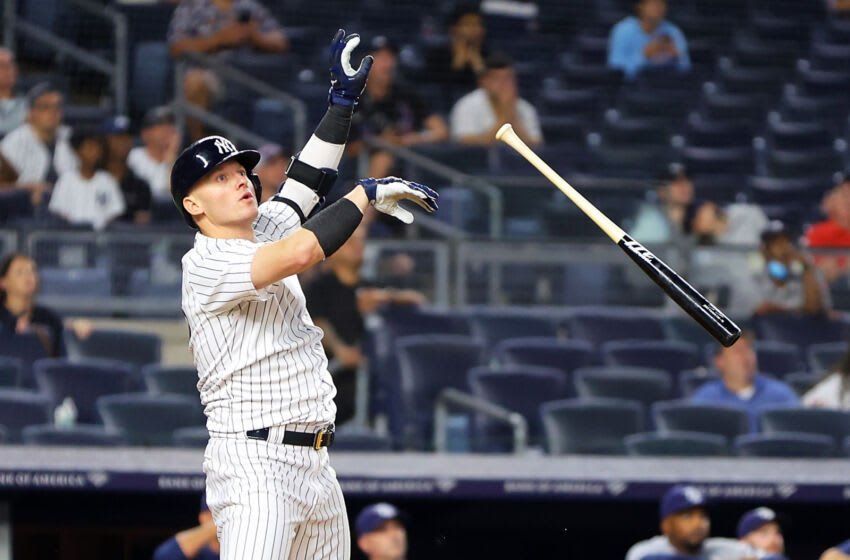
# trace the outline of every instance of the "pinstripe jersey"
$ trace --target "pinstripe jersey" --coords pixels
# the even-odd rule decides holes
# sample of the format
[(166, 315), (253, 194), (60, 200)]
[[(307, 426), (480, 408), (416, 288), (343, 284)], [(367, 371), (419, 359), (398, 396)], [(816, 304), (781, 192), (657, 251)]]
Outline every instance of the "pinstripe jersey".
[(190, 331), (190, 346), (199, 375), (198, 387), (208, 420), (207, 427), (211, 434), (241, 432), (265, 427), (297, 423), (329, 423), (334, 420), (336, 409), (333, 399), (336, 393), (321, 342), (322, 330), (314, 325), (307, 311), (304, 295), (297, 277), (291, 276), (259, 290), (255, 289), (251, 279), (251, 265), (257, 250), (264, 244), (282, 239), (300, 227), (299, 217), (287, 204), (270, 200), (262, 205), (254, 227), (256, 241), (211, 238), (197, 232), (193, 248), (183, 257), (182, 306)]

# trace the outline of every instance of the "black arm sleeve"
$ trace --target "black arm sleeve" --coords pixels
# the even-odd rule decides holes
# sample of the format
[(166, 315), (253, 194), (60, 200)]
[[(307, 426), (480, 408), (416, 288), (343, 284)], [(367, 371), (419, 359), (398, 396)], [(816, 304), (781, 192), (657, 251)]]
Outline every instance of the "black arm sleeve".
[(306, 221), (302, 227), (313, 232), (316, 236), (326, 258), (330, 256), (342, 246), (352, 234), (361, 222), (363, 215), (358, 206), (346, 198), (342, 198)]

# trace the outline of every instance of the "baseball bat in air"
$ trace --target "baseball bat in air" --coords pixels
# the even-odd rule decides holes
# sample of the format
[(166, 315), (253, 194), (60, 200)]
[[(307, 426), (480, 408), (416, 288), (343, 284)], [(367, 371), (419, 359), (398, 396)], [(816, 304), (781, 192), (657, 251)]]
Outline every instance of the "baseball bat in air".
[(559, 189), (577, 206), (615, 243), (674, 301), (719, 342), (724, 346), (731, 346), (741, 336), (741, 329), (697, 290), (671, 268), (637, 241), (632, 238), (570, 185), (521, 140), (510, 124), (504, 124), (496, 134), (496, 138), (509, 145), (527, 160)]

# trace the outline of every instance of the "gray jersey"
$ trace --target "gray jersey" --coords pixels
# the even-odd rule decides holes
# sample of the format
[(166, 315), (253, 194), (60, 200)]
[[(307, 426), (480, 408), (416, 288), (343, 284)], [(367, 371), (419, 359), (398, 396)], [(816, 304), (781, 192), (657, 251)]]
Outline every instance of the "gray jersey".
[(656, 537), (637, 543), (630, 548), (626, 556), (626, 560), (640, 560), (648, 555), (667, 554), (677, 554), (684, 557), (690, 557), (700, 560), (740, 560), (752, 558), (760, 558), (764, 556), (745, 544), (737, 540), (722, 538), (710, 538), (705, 541), (701, 551), (695, 555), (688, 556), (676, 551), (665, 536), (656, 536)]
[(296, 276), (291, 276), (259, 290), (255, 289), (251, 277), (252, 262), (257, 251), (263, 244), (284, 238), (300, 226), (299, 216), (285, 203), (270, 201), (263, 204), (254, 226), (256, 240), (216, 239), (197, 233), (194, 246), (183, 258), (182, 308), (190, 330), (190, 346), (199, 375), (198, 387), (208, 420), (207, 427), (212, 434), (242, 432), (253, 429), (297, 423), (331, 423), (337, 411), (333, 401), (335, 390), (321, 342), (322, 332), (309, 318), (303, 292)]

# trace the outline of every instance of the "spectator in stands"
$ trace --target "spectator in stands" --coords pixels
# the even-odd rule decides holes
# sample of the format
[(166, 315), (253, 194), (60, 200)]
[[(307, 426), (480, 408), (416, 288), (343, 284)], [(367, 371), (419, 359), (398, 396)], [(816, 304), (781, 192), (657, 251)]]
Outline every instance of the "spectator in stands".
[(850, 411), (850, 349), (837, 365), (822, 379), (803, 396), (803, 403), (806, 407), (836, 409)]
[(284, 151), (283, 147), (277, 144), (265, 144), (258, 149), (261, 155), (260, 161), (253, 171), (259, 178), (262, 186), (262, 190), (260, 203), (266, 202), (276, 194), (281, 183), (286, 180), (286, 172), (289, 162), (289, 155)]
[(369, 560), (405, 560), (407, 552), (407, 536), (403, 514), (392, 504), (383, 502), (370, 505), (362, 510), (355, 521), (355, 530), (359, 547)]
[(845, 16), (850, 13), (850, 0), (826, 0), (827, 6), (830, 11), (835, 15), (840, 16)]
[[(36, 264), (29, 256), (19, 253), (13, 253), (6, 256), (0, 263), (0, 325), (0, 333), (5, 336), (34, 332), (43, 344), (48, 357), (62, 357), (66, 355), (66, 351), (63, 337), (63, 321), (55, 312), (34, 302), (38, 289), (38, 276)], [(82, 340), (87, 339), (93, 329), (89, 320), (68, 320), (64, 326), (74, 331), (75, 335)]]
[(719, 379), (706, 382), (695, 391), (691, 398), (692, 402), (699, 404), (729, 405), (744, 408), (750, 413), (753, 429), (757, 430), (757, 416), (763, 407), (776, 405), (799, 406), (800, 402), (793, 389), (784, 382), (759, 374), (756, 354), (753, 348), (753, 334), (746, 331), (735, 344), (728, 348), (718, 345), (714, 360), (714, 364), (720, 375)]
[(694, 200), (694, 187), (684, 168), (678, 165), (671, 165), (661, 177), (661, 185), (656, 189), (657, 199), (655, 203), (644, 203), (637, 213), (632, 231), (632, 237), (644, 243), (663, 243), (674, 242), (684, 237), (684, 225), (686, 209)]
[(505, 123), (511, 123), (518, 136), (531, 146), (543, 143), (543, 137), (537, 112), (531, 104), (519, 97), (516, 74), (511, 60), (501, 55), (496, 54), (489, 57), (479, 78), (479, 88), (461, 98), (452, 109), (450, 118), (452, 137), (462, 144), (485, 146), (497, 143), (495, 136), (498, 129)]
[(105, 140), (99, 131), (79, 129), (74, 131), (71, 137), (71, 144), (76, 153), (79, 163), (79, 169), (70, 170), (61, 174), (53, 190), (48, 209), (53, 214), (72, 224), (89, 225), (96, 230), (102, 230), (111, 222), (124, 213), (125, 203), (120, 187), (113, 177), (103, 169), (104, 157), (106, 150)]
[(25, 98), (16, 94), (15, 89), (18, 76), (18, 70), (14, 54), (8, 49), (0, 47), (0, 138), (24, 123), (27, 115), (27, 107)]
[(467, 91), (476, 86), (478, 75), (484, 71), (487, 49), (485, 44), (486, 30), (483, 17), (477, 5), (469, 3), (460, 3), (451, 14), (448, 21), (449, 35), (449, 44), (431, 49), (426, 54), (426, 74), (430, 82), (442, 85), (457, 91)]
[(850, 539), (841, 544), (826, 551), (820, 556), (820, 560), (850, 560)]
[(627, 78), (634, 79), (642, 70), (650, 68), (657, 69), (670, 68), (682, 72), (690, 71), (690, 61), (685, 36), (677, 26), (665, 19), (667, 8), (667, 0), (635, 0), (634, 4), (637, 15), (627, 17), (614, 26), (610, 35), (608, 51), (608, 67), (622, 70)]
[(220, 545), (212, 515), (208, 508), (205, 493), (201, 499), (201, 510), (198, 516), (199, 525), (193, 528), (182, 531), (160, 545), (153, 554), (153, 560), (218, 560), (220, 556)]
[(106, 142), (105, 169), (119, 185), (125, 202), (125, 212), (119, 217), (122, 221), (145, 225), (151, 221), (151, 193), (148, 184), (143, 180), (129, 167), (127, 162), (129, 153), (133, 147), (133, 138), (130, 133), (130, 120), (125, 116), (109, 117), (103, 124), (102, 129)]
[(32, 87), (27, 95), (28, 111), (27, 122), (7, 134), (0, 143), (0, 152), (4, 161), (11, 169), (17, 188), (25, 189), (31, 193), (33, 206), (39, 206), (45, 194), (49, 193), (58, 176), (77, 167), (76, 157), (69, 143), (70, 129), (62, 124), (63, 110), (63, 94), (49, 83), (43, 82)]
[[(168, 35), (171, 55), (176, 58), (186, 53), (200, 53), (214, 55), (218, 61), (225, 61), (240, 50), (268, 53), (280, 53), (289, 49), (288, 41), (279, 23), (258, 0), (181, 0), (173, 14)], [(184, 92), (188, 102), (206, 110), (223, 93), (223, 86), (220, 80), (210, 69), (195, 67), (187, 71), (184, 77)], [(189, 119), (186, 126), (191, 141), (199, 139), (204, 135), (203, 123), (195, 119)]]
[(716, 559), (743, 560), (750, 557), (748, 546), (736, 540), (719, 538), (709, 538), (710, 530), (710, 520), (706, 511), (706, 497), (694, 486), (676, 485), (666, 492), (660, 503), (661, 535), (635, 544), (627, 551), (626, 560), (640, 560), (651, 555), (677, 555), (708, 560)]
[[(808, 247), (814, 249), (850, 249), (850, 173), (842, 179), (841, 183), (824, 195), (821, 207), (826, 219), (812, 225), (806, 232), (805, 239)], [(827, 282), (831, 282), (846, 273), (850, 267), (850, 259), (846, 255), (826, 254), (814, 256), (814, 263), (823, 274)]]
[(811, 265), (809, 258), (796, 247), (787, 229), (780, 222), (772, 222), (761, 234), (761, 250), (765, 263), (765, 268), (756, 278), (762, 300), (756, 307), (754, 313), (760, 315), (779, 313), (801, 313), (813, 315), (829, 313), (831, 304), (827, 287), (821, 272)]
[(774, 558), (783, 555), (785, 550), (783, 533), (775, 512), (771, 509), (764, 507), (759, 507), (744, 514), (739, 521), (737, 529), (738, 538), (744, 543), (750, 546), (759, 557), (768, 556)]
[(173, 204), (170, 193), (170, 171), (174, 161), (181, 148), (181, 140), (179, 132), (176, 127), (174, 115), (169, 107), (164, 106), (150, 109), (144, 116), (141, 127), (141, 136), (143, 145), (131, 149), (127, 159), (128, 166), (136, 175), (147, 183), (153, 199), (168, 204)]
[(361, 267), (363, 263), (366, 238), (366, 226), (361, 225), (341, 248), (329, 258), (325, 269), (305, 287), (309, 313), (314, 321), (324, 332), (323, 344), (329, 359), (329, 369), (333, 375), (336, 387), (337, 423), (340, 424), (352, 418), (355, 412), (356, 370), (365, 362), (360, 346), (365, 333), (364, 316), (374, 312), (380, 307), (388, 304), (415, 305), (424, 303), (425, 299), (421, 293), (410, 290), (392, 290), (364, 286), (361, 280)]
[(728, 245), (751, 246), (757, 245), (760, 239), (760, 234), (768, 224), (768, 219), (761, 207), (755, 204), (743, 203), (732, 203), (722, 207), (713, 202), (704, 200), (696, 200), (686, 207), (683, 225), (685, 233), (692, 235), (700, 245)]
[[(429, 109), (425, 102), (413, 89), (398, 81), (396, 73), (397, 57), (397, 48), (387, 37), (378, 36), (371, 43), (371, 53), (374, 58), (367, 89), (361, 98), (358, 110), (354, 117), (355, 139), (377, 137), (395, 146), (409, 147), (421, 144), (445, 141), (448, 137), (448, 126), (442, 117)], [(395, 164), (393, 156), (385, 151), (377, 151), (370, 154), (368, 176), (381, 177), (391, 175)], [(349, 155), (356, 155), (363, 147), (361, 142), (349, 143)]]

